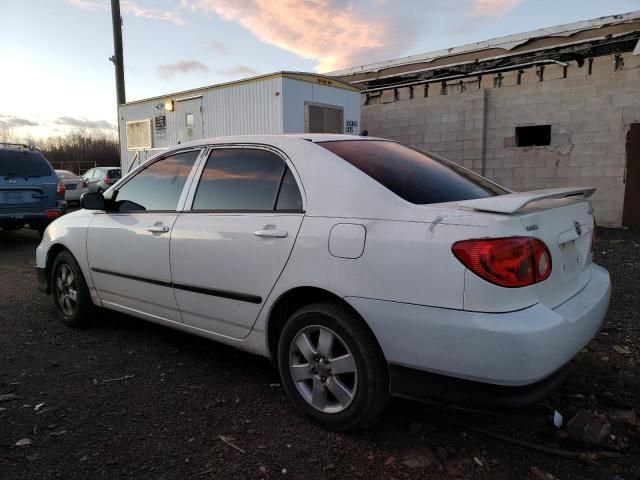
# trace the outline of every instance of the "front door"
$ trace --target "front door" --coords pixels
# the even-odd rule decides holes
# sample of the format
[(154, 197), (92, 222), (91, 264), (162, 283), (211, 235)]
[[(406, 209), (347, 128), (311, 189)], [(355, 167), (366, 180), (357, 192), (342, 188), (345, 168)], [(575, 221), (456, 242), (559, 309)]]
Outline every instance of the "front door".
[(632, 124), (627, 136), (626, 148), (627, 156), (625, 183), (625, 192), (623, 212), (623, 220), (622, 222), (624, 226), (640, 226), (640, 124)]
[(249, 333), (263, 305), (288, 260), (303, 218), (302, 198), (296, 181), (290, 169), (281, 157), (270, 151), (247, 147), (214, 149), (207, 160), (194, 195), (191, 210), (180, 214), (175, 224), (171, 245), (172, 276), (176, 297), (184, 323), (204, 330), (236, 339), (243, 338)]
[(165, 320), (181, 321), (172, 288), (169, 255), (169, 247), (172, 229), (178, 215), (177, 211), (186, 181), (199, 154), (199, 150), (191, 150), (163, 158), (151, 164), (131, 178), (114, 192), (114, 204), (108, 213), (97, 213), (88, 230), (87, 243), (89, 263), (92, 277), (99, 296), (106, 305), (119, 310)]
[(185, 100), (181, 100), (177, 102), (178, 132), (178, 143), (182, 143), (204, 138), (203, 137), (202, 104), (202, 96)]

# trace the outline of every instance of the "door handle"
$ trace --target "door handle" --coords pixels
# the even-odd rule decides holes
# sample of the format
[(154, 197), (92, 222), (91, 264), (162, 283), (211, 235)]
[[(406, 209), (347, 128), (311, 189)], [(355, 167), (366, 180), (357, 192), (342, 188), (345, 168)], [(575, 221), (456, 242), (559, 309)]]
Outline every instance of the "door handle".
[(263, 238), (283, 238), (287, 237), (288, 233), (286, 230), (276, 229), (263, 229), (254, 231), (254, 235)]
[(152, 233), (166, 233), (170, 230), (169, 226), (163, 225), (152, 225), (147, 228), (148, 231)]

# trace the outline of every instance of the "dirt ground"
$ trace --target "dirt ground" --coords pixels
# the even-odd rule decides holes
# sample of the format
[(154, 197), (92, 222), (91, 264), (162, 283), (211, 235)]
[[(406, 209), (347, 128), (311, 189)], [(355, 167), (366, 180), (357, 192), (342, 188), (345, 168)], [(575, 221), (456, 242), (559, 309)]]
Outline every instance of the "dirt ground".
[[(103, 314), (92, 329), (72, 330), (55, 321), (51, 299), (37, 291), (32, 265), (38, 234), (25, 230), (17, 232), (0, 232), (0, 477), (4, 480), (125, 478), (176, 479), (252, 478), (277, 479), (350, 478), (491, 479), (640, 479), (640, 434), (633, 417), (640, 409), (640, 346), (638, 342), (640, 299), (640, 231), (600, 229), (595, 258), (611, 271), (614, 287), (611, 307), (602, 331), (575, 359), (567, 383), (543, 403), (517, 414), (501, 415), (457, 410), (449, 407), (393, 400), (376, 425), (367, 431), (345, 434), (330, 433), (313, 425), (296, 411), (280, 386), (277, 373), (266, 360), (208, 341), (114, 313)], [(589, 425), (567, 428), (567, 423), (580, 410)], [(553, 411), (558, 411), (565, 417), (561, 430), (553, 426)], [(584, 436), (601, 437), (600, 445), (589, 445)], [(601, 450), (613, 458), (598, 458), (587, 453)], [(583, 458), (564, 458), (567, 451)], [(551, 449), (553, 453), (538, 452), (539, 447)]]

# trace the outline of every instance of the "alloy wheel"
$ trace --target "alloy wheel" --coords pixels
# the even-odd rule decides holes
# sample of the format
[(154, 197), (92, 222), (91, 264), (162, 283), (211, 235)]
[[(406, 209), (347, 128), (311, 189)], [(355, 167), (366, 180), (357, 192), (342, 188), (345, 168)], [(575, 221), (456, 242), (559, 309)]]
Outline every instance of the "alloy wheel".
[(345, 410), (351, 403), (355, 397), (358, 386), (358, 375), (356, 363), (353, 354), (339, 335), (330, 329), (323, 326), (314, 325), (306, 327), (298, 332), (290, 346), (289, 353), (289, 368), (290, 374), (296, 388), (305, 401), (315, 409), (325, 413), (339, 413)]
[(55, 297), (58, 305), (64, 315), (70, 317), (74, 315), (78, 305), (77, 292), (77, 280), (72, 270), (68, 264), (62, 263), (57, 270), (55, 280)]

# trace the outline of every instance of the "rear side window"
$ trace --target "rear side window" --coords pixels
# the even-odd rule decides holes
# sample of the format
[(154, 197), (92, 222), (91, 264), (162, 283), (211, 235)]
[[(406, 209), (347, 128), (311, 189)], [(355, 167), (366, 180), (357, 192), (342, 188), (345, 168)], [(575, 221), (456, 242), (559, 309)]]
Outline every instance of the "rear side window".
[(9, 150), (0, 150), (0, 177), (12, 176), (15, 177), (39, 177), (52, 175), (52, 169), (47, 161), (41, 153), (33, 151)]
[(466, 170), (452, 163), (394, 142), (373, 140), (363, 141), (348, 141), (320, 142), (318, 144), (345, 160), (402, 198), (414, 204), (428, 204), (481, 198), (509, 193), (475, 173)]
[(282, 185), (281, 185), (276, 206), (276, 210), (281, 211), (300, 211), (303, 209), (302, 198), (295, 179), (290, 169), (288, 167), (282, 181)]
[(169, 156), (155, 162), (139, 172), (119, 189), (116, 198), (116, 210), (121, 212), (140, 211), (173, 211), (177, 209), (178, 202), (187, 178), (200, 152), (198, 149)]
[[(211, 153), (201, 177), (194, 199), (193, 210), (224, 211), (273, 211), (276, 205), (281, 206), (278, 197), (282, 182), (288, 171), (286, 164), (280, 157), (269, 151), (245, 148), (230, 148), (228, 149), (216, 149)], [(293, 184), (283, 185), (284, 192), (280, 193), (282, 200), (282, 209), (302, 209), (302, 204), (295, 199), (296, 192), (301, 197), (294, 179)]]

